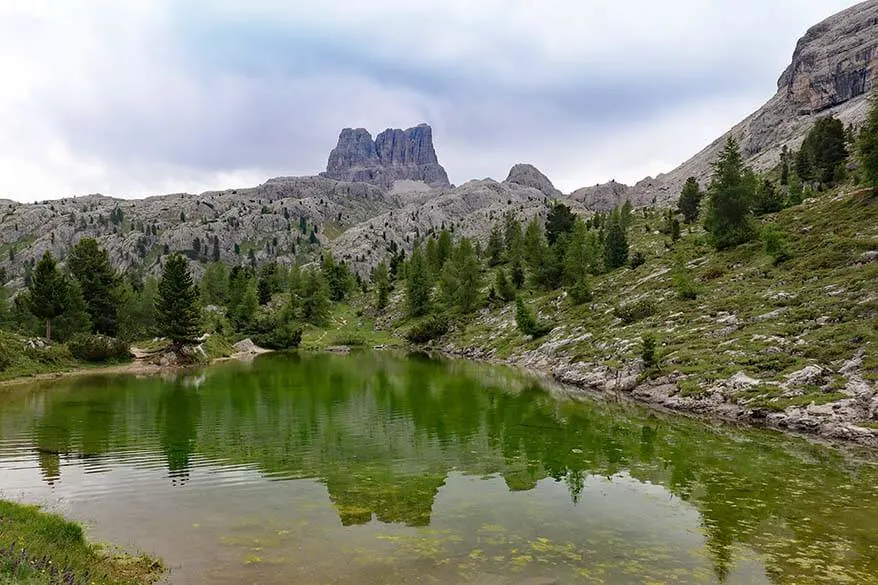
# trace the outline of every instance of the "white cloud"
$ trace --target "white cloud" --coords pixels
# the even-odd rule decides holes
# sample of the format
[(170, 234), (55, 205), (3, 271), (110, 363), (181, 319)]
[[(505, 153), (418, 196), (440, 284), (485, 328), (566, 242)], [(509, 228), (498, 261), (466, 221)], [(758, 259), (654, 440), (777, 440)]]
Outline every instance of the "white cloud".
[(32, 200), (95, 192), (129, 196), (239, 186), (279, 174), (319, 173), (341, 127), (362, 125), (372, 130), (432, 122), (440, 159), (455, 182), (488, 175), (503, 178), (513, 162), (532, 161), (566, 190), (613, 178), (630, 181), (671, 169), (771, 96), (775, 80), (789, 60), (795, 41), (806, 27), (851, 4), (851, 0), (744, 0), (734, 3), (683, 0), (661, 3), (645, 0), (534, 3), (522, 0), (371, 2), (324, 0), (318, 3), (271, 0), (236, 1), (110, 0), (0, 0), (0, 198)]

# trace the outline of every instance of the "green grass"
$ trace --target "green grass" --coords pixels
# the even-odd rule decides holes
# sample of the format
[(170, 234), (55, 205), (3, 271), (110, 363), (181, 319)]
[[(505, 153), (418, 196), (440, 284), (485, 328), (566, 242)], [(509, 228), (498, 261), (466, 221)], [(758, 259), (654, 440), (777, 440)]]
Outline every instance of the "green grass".
[(72, 582), (99, 585), (129, 584), (135, 585), (152, 583), (159, 577), (162, 569), (160, 562), (144, 555), (134, 556), (120, 553), (87, 542), (81, 527), (58, 516), (41, 511), (37, 508), (0, 500), (0, 584), (14, 583), (39, 584), (58, 584)]
[(66, 346), (59, 344), (54, 344), (44, 348), (31, 348), (27, 346), (25, 338), (17, 335), (0, 330), (0, 380), (7, 380), (41, 374), (67, 371), (86, 365), (73, 358)]
[(207, 361), (230, 356), (235, 353), (235, 351), (230, 340), (223, 336), (218, 334), (211, 334), (204, 342), (202, 346), (205, 351)]
[(369, 316), (365, 307), (369, 300), (361, 295), (354, 298), (351, 303), (339, 303), (334, 305), (327, 327), (321, 328), (309, 326), (304, 329), (300, 348), (310, 350), (321, 350), (335, 346), (354, 346), (373, 347), (377, 346), (398, 347), (404, 345), (402, 339), (391, 332), (376, 329), (374, 319)]

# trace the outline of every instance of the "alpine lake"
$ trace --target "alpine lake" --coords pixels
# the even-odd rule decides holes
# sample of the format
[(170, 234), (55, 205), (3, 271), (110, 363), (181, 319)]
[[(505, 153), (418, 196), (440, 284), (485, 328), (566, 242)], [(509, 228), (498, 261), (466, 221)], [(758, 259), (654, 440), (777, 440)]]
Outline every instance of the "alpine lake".
[(161, 557), (168, 568), (163, 580), (173, 584), (482, 583), (493, 585), (592, 583), (617, 584), (878, 584), (878, 468), (873, 455), (834, 449), (775, 433), (663, 414), (630, 403), (591, 397), (505, 367), (393, 353), (356, 351), (348, 355), (320, 353), (266, 354), (249, 363), (231, 362), (163, 377), (97, 375), (0, 388), (0, 498), (38, 504), (86, 525), (90, 539)]

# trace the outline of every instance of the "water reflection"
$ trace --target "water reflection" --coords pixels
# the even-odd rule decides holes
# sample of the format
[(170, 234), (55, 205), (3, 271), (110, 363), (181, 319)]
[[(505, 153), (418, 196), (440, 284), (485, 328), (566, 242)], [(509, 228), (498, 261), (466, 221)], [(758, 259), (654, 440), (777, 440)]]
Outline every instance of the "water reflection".
[[(110, 377), (80, 379), (0, 397), (0, 488), (13, 471), (3, 460), (25, 450), (36, 454), (35, 461), (47, 486), (63, 485), (66, 464), (84, 460), (97, 472), (123, 463), (150, 468), (159, 454), (173, 490), (204, 490), (208, 480), (192, 471), (202, 465), (259, 470), (261, 477), (274, 481), (313, 479), (324, 485), (342, 527), (384, 524), (420, 529), (452, 523), (455, 538), (480, 542), (468, 563), (495, 563), (512, 568), (525, 557), (550, 559), (576, 570), (580, 577), (611, 579), (612, 555), (623, 553), (638, 562), (633, 574), (677, 575), (679, 582), (698, 581), (689, 554), (663, 541), (661, 530), (647, 539), (644, 526), (663, 504), (656, 499), (655, 510), (643, 509), (643, 526), (613, 525), (594, 508), (596, 490), (623, 501), (629, 485), (658, 486), (664, 500), (682, 502), (698, 511), (703, 546), (716, 582), (730, 581), (750, 550), (761, 559), (770, 582), (878, 583), (878, 474), (872, 465), (856, 463), (833, 451), (766, 433), (709, 427), (697, 422), (659, 416), (636, 407), (555, 399), (534, 380), (505, 369), (463, 363), (362, 353), (345, 357), (329, 355), (263, 356), (250, 367), (232, 364), (171, 380)], [(469, 482), (472, 517), (500, 514), (505, 522), (533, 525), (547, 534), (554, 530), (570, 542), (515, 541), (508, 536), (479, 535), (484, 526), (470, 526), (467, 517), (435, 517), (438, 498), (451, 489), (451, 477), (502, 478), (508, 493), (534, 494), (528, 510), (509, 510), (497, 494), (487, 497), (490, 481)], [(547, 479), (565, 488), (569, 498), (563, 509), (549, 494)], [(508, 552), (531, 546), (528, 555)], [(571, 514), (584, 524), (567, 524)], [(586, 526), (589, 515), (603, 520)], [(455, 547), (453, 538), (441, 546)]]

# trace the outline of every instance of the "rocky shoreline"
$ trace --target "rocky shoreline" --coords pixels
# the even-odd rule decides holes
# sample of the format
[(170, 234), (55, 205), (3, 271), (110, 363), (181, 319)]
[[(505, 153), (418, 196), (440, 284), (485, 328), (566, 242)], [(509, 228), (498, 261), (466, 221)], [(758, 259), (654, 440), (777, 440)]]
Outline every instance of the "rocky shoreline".
[[(639, 364), (616, 369), (571, 360), (569, 356), (553, 352), (550, 344), (545, 344), (538, 349), (498, 359), (494, 351), (476, 347), (459, 347), (449, 344), (439, 348), (441, 353), (454, 357), (508, 365), (550, 377), (559, 383), (599, 394), (626, 398), (667, 411), (772, 429), (812, 438), (878, 448), (878, 424), (863, 427), (863, 421), (878, 421), (878, 394), (859, 373), (864, 351), (844, 363), (837, 373), (845, 376), (848, 384), (840, 391), (848, 397), (827, 404), (794, 406), (780, 410), (751, 406), (740, 397), (743, 393), (763, 383), (740, 372), (727, 379), (718, 381), (698, 396), (684, 396), (676, 383), (686, 376), (678, 372), (663, 373), (653, 378), (647, 377)], [(806, 382), (824, 374), (824, 369), (813, 364), (787, 376), (788, 386), (784, 393), (794, 398), (796, 385)]]

